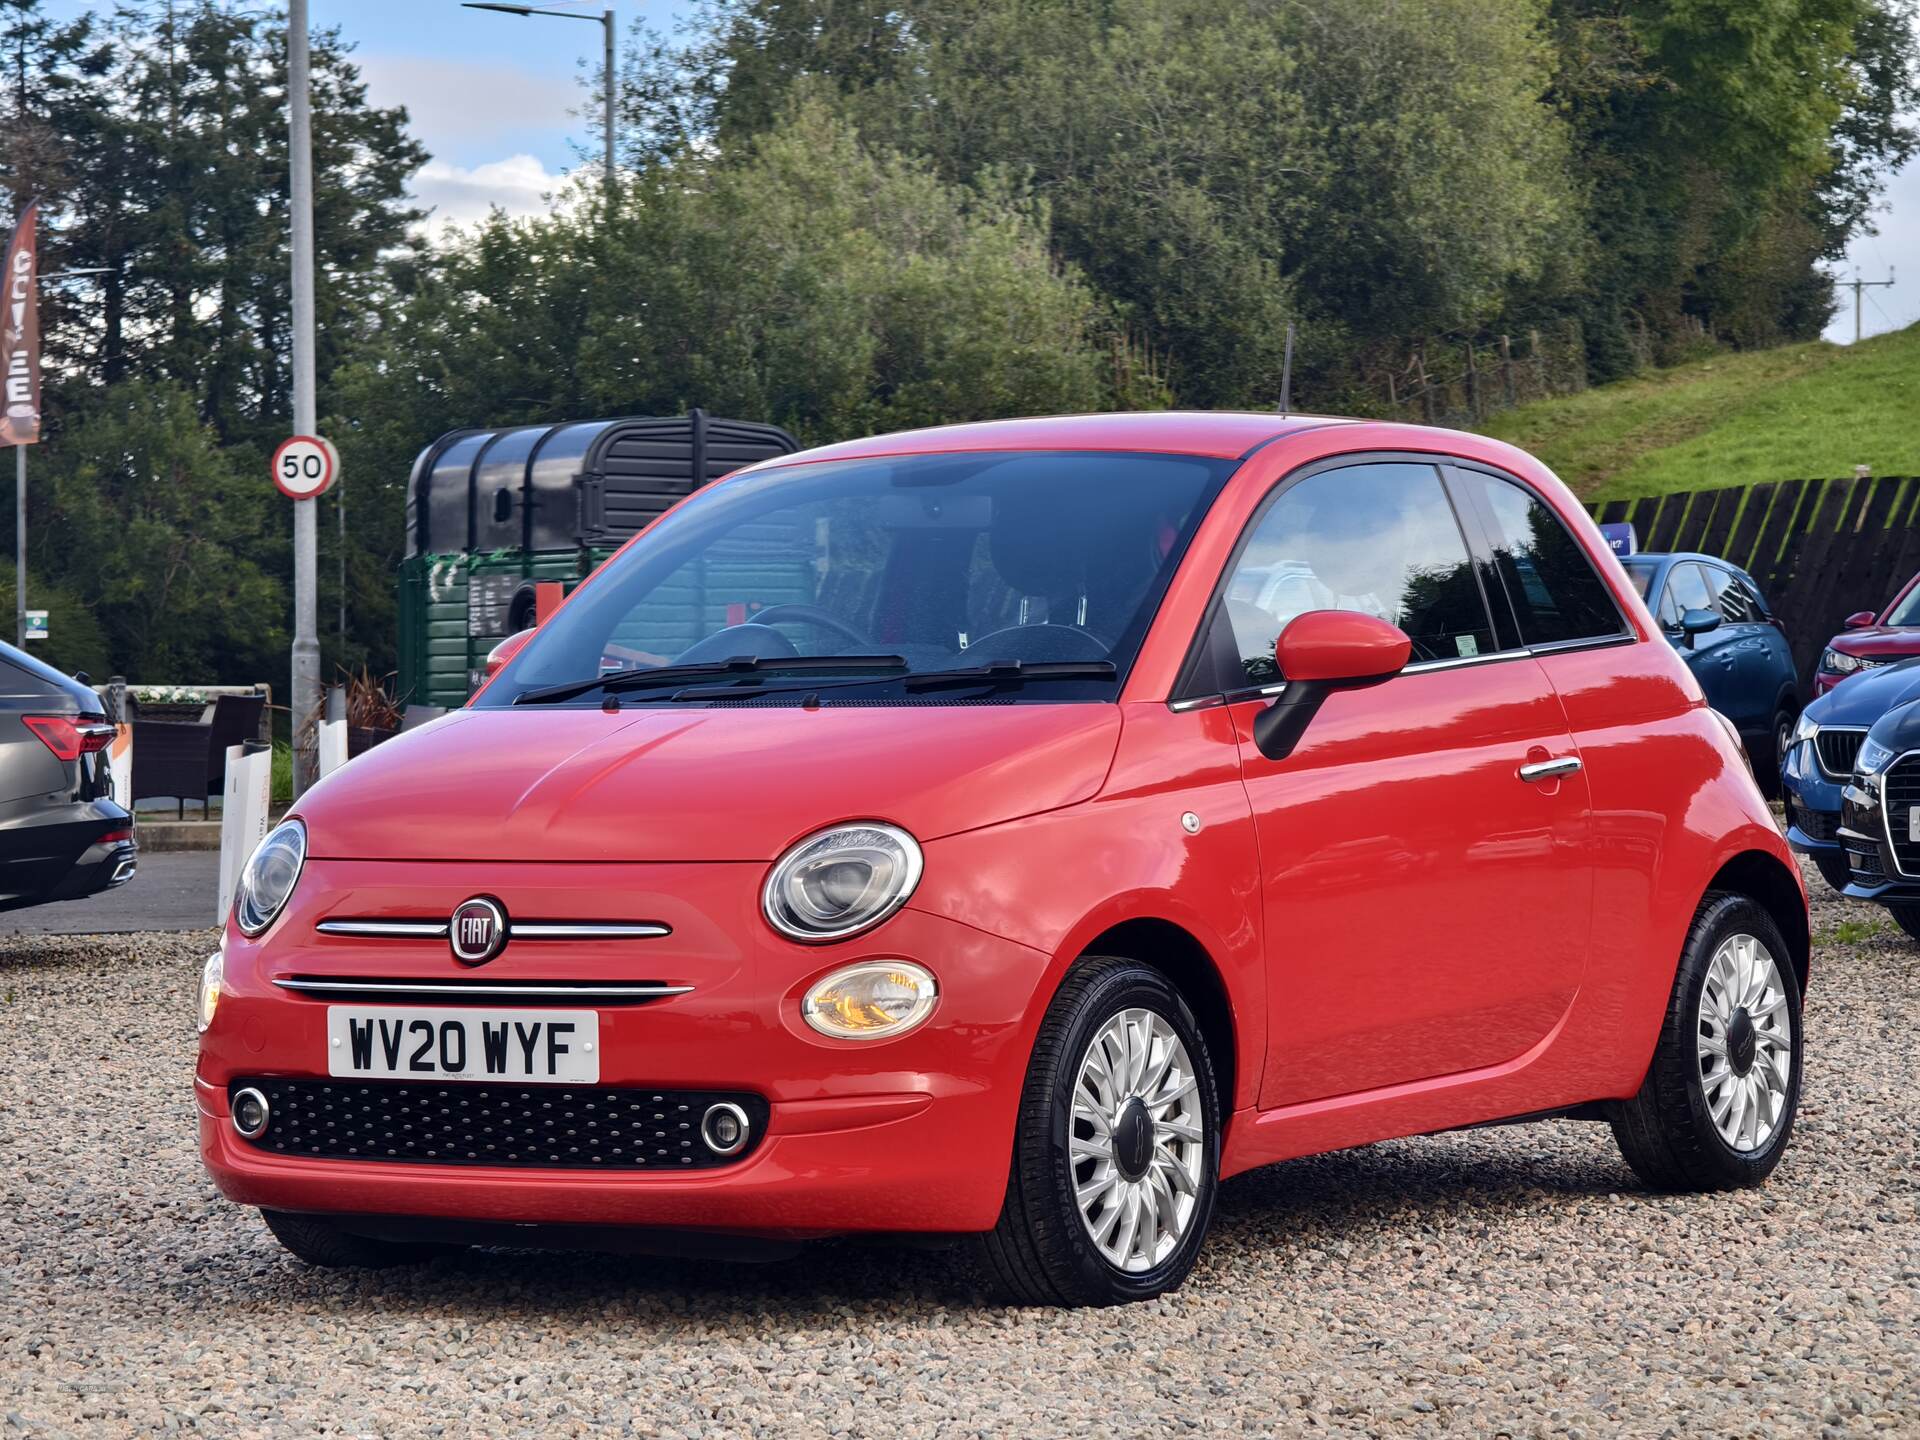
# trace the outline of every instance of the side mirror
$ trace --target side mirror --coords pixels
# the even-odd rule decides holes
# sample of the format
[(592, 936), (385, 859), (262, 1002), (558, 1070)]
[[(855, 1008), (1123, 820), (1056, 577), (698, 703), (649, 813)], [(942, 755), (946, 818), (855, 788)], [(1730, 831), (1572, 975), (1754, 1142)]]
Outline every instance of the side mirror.
[(1681, 635), (1684, 643), (1690, 648), (1696, 636), (1709, 632), (1719, 627), (1723, 617), (1716, 611), (1700, 608), (1692, 608), (1683, 612), (1680, 618)]
[(535, 628), (529, 627), (506, 637), (496, 644), (487, 655), (485, 663), (485, 674), (489, 680), (506, 666), (523, 648), (536, 632)]
[(1860, 611), (1849, 615), (1844, 623), (1844, 628), (1851, 630), (1870, 627), (1876, 624), (1878, 617), (1876, 612), (1870, 611)]
[(1334, 690), (1364, 687), (1390, 678), (1405, 668), (1412, 650), (1409, 637), (1390, 623), (1356, 611), (1327, 610), (1306, 612), (1288, 623), (1275, 642), (1275, 658), (1286, 687), (1270, 706), (1255, 717), (1253, 732), (1257, 747), (1268, 759), (1279, 760), (1290, 755), (1316, 712)]

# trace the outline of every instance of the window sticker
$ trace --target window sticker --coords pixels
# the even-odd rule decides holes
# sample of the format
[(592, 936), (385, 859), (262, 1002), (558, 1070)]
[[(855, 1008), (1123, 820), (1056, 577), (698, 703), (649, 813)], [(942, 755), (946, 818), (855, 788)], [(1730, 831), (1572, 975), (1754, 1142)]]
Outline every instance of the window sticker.
[(1476, 636), (1464, 633), (1456, 636), (1456, 643), (1459, 655), (1463, 658), (1473, 657), (1480, 654)]

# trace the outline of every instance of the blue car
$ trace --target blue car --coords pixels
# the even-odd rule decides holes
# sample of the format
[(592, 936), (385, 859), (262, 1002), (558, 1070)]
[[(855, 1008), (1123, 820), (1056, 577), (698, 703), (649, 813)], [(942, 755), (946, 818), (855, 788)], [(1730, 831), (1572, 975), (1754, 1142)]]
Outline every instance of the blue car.
[(1768, 790), (1775, 784), (1800, 710), (1798, 681), (1793, 657), (1782, 626), (1748, 573), (1716, 557), (1693, 553), (1644, 553), (1626, 556), (1622, 562), (1648, 606), (1700, 684), (1711, 706), (1736, 724), (1743, 738), (1755, 775)]
[(1781, 786), (1789, 825), (1787, 837), (1792, 848), (1811, 856), (1828, 885), (1843, 891), (1849, 883), (1849, 863), (1838, 833), (1843, 809), (1844, 792), (1869, 729), (1891, 711), (1920, 697), (1920, 658), (1860, 673), (1807, 705), (1794, 728), (1781, 769)]

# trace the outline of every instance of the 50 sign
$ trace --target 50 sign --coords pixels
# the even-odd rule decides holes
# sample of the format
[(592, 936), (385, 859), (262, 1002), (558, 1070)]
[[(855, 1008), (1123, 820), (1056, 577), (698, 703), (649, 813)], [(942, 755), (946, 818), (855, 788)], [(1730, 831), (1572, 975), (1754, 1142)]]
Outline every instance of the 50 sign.
[(324, 493), (334, 484), (339, 474), (339, 458), (334, 446), (323, 437), (296, 435), (282, 442), (273, 455), (270, 468), (273, 481), (282, 493), (295, 500), (313, 499)]

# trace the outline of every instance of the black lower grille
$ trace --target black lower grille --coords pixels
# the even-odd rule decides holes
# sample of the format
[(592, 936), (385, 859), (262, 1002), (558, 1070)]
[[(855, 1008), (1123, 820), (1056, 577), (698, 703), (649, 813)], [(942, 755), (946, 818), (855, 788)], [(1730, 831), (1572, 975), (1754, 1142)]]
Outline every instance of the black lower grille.
[(1884, 884), (1886, 879), (1878, 847), (1869, 848), (1860, 846), (1857, 842), (1849, 841), (1846, 846), (1847, 859), (1854, 881), (1862, 885), (1873, 886)]
[(1796, 802), (1790, 806), (1790, 821), (1810, 839), (1820, 841), (1831, 841), (1836, 838), (1839, 825), (1839, 814), (1813, 811)]
[(1920, 843), (1911, 838), (1913, 831), (1911, 816), (1913, 810), (1920, 805), (1920, 755), (1911, 755), (1896, 761), (1883, 775), (1881, 789), (1887, 834), (1898, 869), (1909, 875), (1920, 875)]
[[(732, 1163), (751, 1153), (765, 1132), (769, 1108), (763, 1098), (746, 1093), (585, 1087), (321, 1080), (256, 1079), (234, 1081), (229, 1091), (252, 1087), (268, 1097), (270, 1117), (266, 1130), (251, 1143), (264, 1150), (294, 1156), (433, 1164), (605, 1170), (684, 1170)], [(709, 1106), (724, 1102), (740, 1106), (750, 1120), (748, 1144), (735, 1155), (715, 1156), (701, 1140), (700, 1122)]]
[(1851, 775), (1855, 761), (1864, 741), (1866, 733), (1865, 729), (1821, 729), (1816, 733), (1815, 744), (1821, 769), (1830, 776), (1843, 778)]

